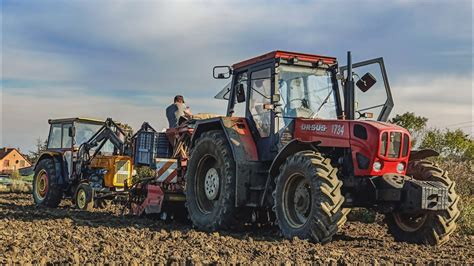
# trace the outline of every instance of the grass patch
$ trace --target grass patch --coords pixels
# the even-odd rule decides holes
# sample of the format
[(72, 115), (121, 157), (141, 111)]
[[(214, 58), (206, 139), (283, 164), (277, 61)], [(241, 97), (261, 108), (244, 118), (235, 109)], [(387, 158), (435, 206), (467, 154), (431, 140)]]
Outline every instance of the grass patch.
[(32, 183), (33, 181), (33, 175), (35, 174), (30, 174), (32, 175), (24, 176), (21, 178), (23, 181)]
[(11, 182), (9, 183), (4, 183), (0, 184), (0, 192), (5, 193), (31, 193), (32, 191), (32, 184), (31, 182), (27, 182), (20, 180), (11, 180)]
[(458, 220), (458, 225), (460, 232), (469, 235), (474, 235), (474, 166), (472, 161), (458, 162), (447, 160), (439, 160), (437, 162), (440, 168), (448, 171), (448, 174), (451, 179), (456, 182), (456, 191), (461, 198), (458, 206), (461, 212), (460, 218)]
[(462, 205), (461, 215), (458, 221), (458, 224), (461, 232), (468, 235), (474, 235), (474, 197), (470, 196), (472, 197), (462, 199), (461, 205)]

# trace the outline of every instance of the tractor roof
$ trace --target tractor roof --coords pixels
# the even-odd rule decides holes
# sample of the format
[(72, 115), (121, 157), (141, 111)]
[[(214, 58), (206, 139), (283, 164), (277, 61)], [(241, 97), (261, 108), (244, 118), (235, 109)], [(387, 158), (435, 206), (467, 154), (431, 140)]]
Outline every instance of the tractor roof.
[(336, 63), (336, 58), (332, 57), (317, 55), (301, 53), (291, 52), (277, 50), (246, 60), (242, 61), (231, 66), (235, 69), (241, 68), (256, 63), (273, 58), (279, 58), (286, 59), (297, 58), (298, 60), (312, 62), (317, 62), (321, 60), (324, 63), (328, 64), (332, 64)]
[(77, 122), (81, 122), (93, 124), (103, 124), (105, 120), (101, 120), (89, 118), (83, 118), (77, 117), (75, 118), (69, 118), (53, 119), (49, 119), (48, 122), (49, 124), (58, 123)]

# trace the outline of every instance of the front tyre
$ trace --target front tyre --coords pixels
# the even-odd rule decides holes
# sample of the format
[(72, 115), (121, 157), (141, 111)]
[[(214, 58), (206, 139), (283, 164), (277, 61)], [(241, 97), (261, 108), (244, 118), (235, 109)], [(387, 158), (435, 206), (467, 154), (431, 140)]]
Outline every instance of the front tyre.
[(395, 240), (399, 241), (432, 245), (441, 245), (445, 243), (449, 240), (449, 236), (453, 233), (456, 227), (456, 221), (460, 214), (457, 204), (460, 198), (454, 190), (455, 182), (450, 180), (446, 171), (442, 170), (435, 164), (429, 161), (421, 160), (409, 161), (407, 169), (407, 175), (412, 176), (414, 179), (428, 181), (437, 181), (443, 183), (448, 189), (448, 209), (443, 211), (429, 212), (417, 214), (409, 214), (398, 212), (386, 215), (386, 220), (389, 232), (394, 236)]
[(220, 131), (210, 131), (203, 134), (197, 141), (191, 152), (186, 173), (186, 207), (188, 211), (189, 217), (193, 223), (199, 230), (208, 231), (214, 231), (220, 229), (225, 229), (234, 223), (235, 181), (235, 163), (231, 151), (224, 133)]
[(344, 199), (341, 193), (342, 182), (338, 179), (336, 174), (337, 170), (331, 166), (330, 159), (324, 158), (321, 154), (311, 151), (303, 151), (289, 157), (280, 169), (280, 173), (275, 180), (276, 187), (273, 193), (274, 201), (274, 209), (278, 225), (284, 237), (289, 238), (297, 237), (303, 239), (308, 239), (318, 243), (324, 243), (330, 241), (345, 221), (347, 212), (343, 210), (342, 206)]
[(94, 207), (94, 194), (92, 189), (89, 184), (85, 183), (82, 183), (78, 185), (78, 186), (75, 193), (75, 202), (76, 208), (80, 209), (81, 210), (86, 210), (91, 211)]
[(45, 158), (38, 162), (35, 171), (33, 179), (33, 197), (34, 201), (37, 206), (47, 207), (51, 207), (53, 208), (57, 207), (62, 199), (63, 193), (63, 187), (59, 183), (59, 174), (61, 173), (56, 173), (55, 165), (52, 158)]

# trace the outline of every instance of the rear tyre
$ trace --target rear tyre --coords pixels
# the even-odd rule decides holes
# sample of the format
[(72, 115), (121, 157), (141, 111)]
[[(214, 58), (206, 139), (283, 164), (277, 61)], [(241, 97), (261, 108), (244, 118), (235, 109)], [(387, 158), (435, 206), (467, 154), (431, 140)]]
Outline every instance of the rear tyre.
[(59, 173), (56, 173), (56, 171), (53, 159), (49, 158), (45, 158), (38, 162), (36, 167), (35, 172), (33, 179), (33, 196), (35, 204), (39, 206), (48, 207), (52, 207), (54, 208), (58, 206), (62, 199), (63, 193), (63, 188), (59, 183)]
[(211, 131), (205, 133), (197, 140), (195, 145), (191, 152), (186, 173), (186, 207), (188, 211), (189, 217), (193, 223), (199, 230), (208, 231), (212, 231), (229, 228), (234, 222), (235, 182), (235, 163), (231, 151), (224, 133), (220, 131)]
[(92, 188), (86, 183), (80, 183), (76, 190), (75, 197), (75, 202), (76, 208), (80, 209), (81, 210), (92, 210), (94, 207), (94, 196)]
[(274, 201), (274, 209), (278, 225), (284, 237), (289, 238), (297, 237), (303, 239), (308, 239), (318, 243), (329, 242), (346, 220), (347, 211), (343, 211), (342, 205), (345, 200), (341, 193), (342, 182), (338, 179), (336, 174), (337, 170), (331, 166), (330, 159), (324, 158), (321, 154), (311, 151), (303, 151), (289, 157), (280, 169), (280, 173), (275, 180), (276, 187), (273, 193)]
[(435, 164), (429, 161), (421, 160), (409, 161), (407, 169), (407, 175), (412, 176), (415, 180), (436, 181), (443, 183), (448, 189), (449, 206), (447, 210), (441, 211), (424, 213), (415, 215), (397, 212), (386, 215), (386, 221), (388, 225), (388, 232), (394, 236), (395, 240), (404, 242), (419, 243), (430, 245), (441, 245), (445, 243), (449, 240), (449, 236), (455, 231), (456, 225), (456, 221), (460, 214), (457, 204), (460, 198), (454, 190), (455, 182), (450, 180), (446, 171), (442, 170)]

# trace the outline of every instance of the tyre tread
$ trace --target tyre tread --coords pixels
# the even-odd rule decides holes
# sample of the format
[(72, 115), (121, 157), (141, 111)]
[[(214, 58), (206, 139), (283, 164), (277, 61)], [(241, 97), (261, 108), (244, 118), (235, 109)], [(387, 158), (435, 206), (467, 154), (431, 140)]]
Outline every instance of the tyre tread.
[[(56, 172), (54, 160), (51, 158), (45, 158), (38, 162), (35, 173), (33, 184), (33, 197), (37, 206), (56, 208), (62, 200), (63, 192), (63, 187), (59, 183), (59, 177)], [(43, 201), (38, 201), (34, 194), (36, 189), (35, 188), (36, 183), (35, 181), (39, 172), (44, 169), (48, 176), (48, 192)]]
[[(275, 189), (272, 194), (274, 202), (273, 209), (276, 215), (278, 224), (284, 237), (291, 238), (296, 236), (304, 238), (308, 238), (314, 242), (325, 243), (331, 240), (332, 238), (343, 225), (347, 219), (346, 215), (349, 211), (343, 211), (342, 205), (344, 201), (341, 191), (342, 181), (337, 178), (337, 169), (332, 167), (330, 159), (325, 157), (320, 153), (312, 151), (303, 151), (290, 156), (280, 167), (280, 173), (275, 179)], [(296, 232), (290, 228), (284, 220), (284, 216), (280, 214), (283, 205), (277, 200), (280, 199), (278, 186), (282, 186), (286, 167), (298, 165), (300, 169), (310, 169), (311, 173), (311, 177), (316, 185), (318, 191), (321, 193), (317, 199), (318, 203), (313, 212), (309, 222), (303, 226), (303, 232)]]
[(457, 226), (456, 222), (460, 215), (460, 212), (458, 207), (459, 197), (455, 191), (455, 182), (450, 179), (448, 175), (448, 172), (439, 168), (437, 164), (426, 160), (414, 160), (409, 162), (407, 169), (407, 174), (418, 180), (429, 180), (442, 182), (448, 189), (449, 206), (447, 210), (437, 212), (433, 214), (429, 214), (425, 223), (418, 231), (411, 233), (406, 232), (399, 228), (392, 215), (387, 215), (386, 220), (390, 233), (394, 236), (396, 240), (409, 242), (420, 243), (436, 246), (442, 245), (448, 241), (450, 236), (455, 230)]

